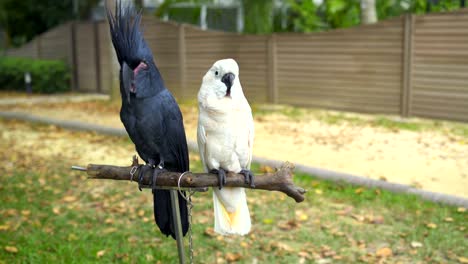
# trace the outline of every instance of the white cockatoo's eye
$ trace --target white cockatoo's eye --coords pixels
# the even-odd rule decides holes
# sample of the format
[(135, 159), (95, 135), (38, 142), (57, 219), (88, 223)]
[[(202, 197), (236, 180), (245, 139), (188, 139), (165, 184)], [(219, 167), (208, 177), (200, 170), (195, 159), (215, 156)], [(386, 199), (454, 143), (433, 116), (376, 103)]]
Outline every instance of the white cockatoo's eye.
[(219, 74), (219, 72), (217, 71), (215, 71), (215, 76), (218, 76)]

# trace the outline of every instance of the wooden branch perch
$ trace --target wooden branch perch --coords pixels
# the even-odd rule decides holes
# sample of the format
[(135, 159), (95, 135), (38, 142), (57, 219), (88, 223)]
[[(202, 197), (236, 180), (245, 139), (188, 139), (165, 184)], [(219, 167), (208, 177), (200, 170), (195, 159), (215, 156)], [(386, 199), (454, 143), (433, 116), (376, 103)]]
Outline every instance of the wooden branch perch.
[[(268, 173), (261, 175), (254, 176), (255, 189), (283, 192), (292, 198), (298, 203), (303, 201), (306, 190), (302, 188), (295, 186), (292, 180), (293, 175), (294, 165), (286, 161), (275, 173)], [(104, 165), (88, 164), (86, 171), (90, 179), (96, 179), (131, 180), (130, 172), (134, 166), (139, 166), (135, 158), (132, 166), (123, 167), (108, 165)], [(180, 186), (184, 188), (192, 188), (215, 187), (219, 186), (217, 175), (206, 173), (186, 173), (181, 180)], [(177, 187), (180, 173), (172, 172), (163, 172), (157, 176), (157, 182), (156, 186), (163, 187)], [(252, 188), (244, 182), (244, 175), (232, 173), (228, 173), (226, 179), (225, 187), (235, 187)], [(152, 177), (152, 170), (148, 170), (144, 175), (142, 181), (142, 185), (149, 185)], [(135, 172), (132, 180), (137, 183), (140, 167)]]

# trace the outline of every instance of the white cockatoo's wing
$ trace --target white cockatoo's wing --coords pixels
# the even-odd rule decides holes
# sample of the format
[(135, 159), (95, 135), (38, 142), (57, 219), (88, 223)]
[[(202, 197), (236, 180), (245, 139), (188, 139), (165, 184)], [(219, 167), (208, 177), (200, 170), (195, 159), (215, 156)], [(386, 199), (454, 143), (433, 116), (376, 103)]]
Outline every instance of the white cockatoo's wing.
[(247, 135), (248, 143), (248, 156), (247, 163), (243, 166), (247, 169), (250, 170), (253, 154), (253, 146), (255, 133), (254, 128), (254, 121), (251, 110), (249, 112), (246, 117), (247, 121), (247, 129), (248, 137)]

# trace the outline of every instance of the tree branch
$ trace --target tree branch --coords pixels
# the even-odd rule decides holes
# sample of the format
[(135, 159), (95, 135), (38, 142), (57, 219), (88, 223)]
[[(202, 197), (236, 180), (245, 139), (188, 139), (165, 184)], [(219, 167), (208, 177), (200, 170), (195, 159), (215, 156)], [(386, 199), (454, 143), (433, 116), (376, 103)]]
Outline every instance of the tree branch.
[[(293, 175), (294, 165), (286, 161), (275, 173), (268, 173), (254, 177), (255, 187), (253, 188), (244, 182), (244, 175), (232, 173), (227, 174), (225, 187), (239, 187), (283, 192), (292, 198), (298, 203), (303, 201), (306, 190), (302, 188), (295, 186), (292, 180)], [(134, 166), (138, 166), (134, 174), (133, 181), (137, 183), (140, 169), (138, 162), (134, 157), (133, 166), (123, 167), (108, 165), (104, 165), (88, 164), (86, 171), (90, 179), (96, 179), (130, 180), (131, 176), (130, 173)], [(215, 187), (219, 186), (217, 175), (208, 173), (186, 173), (181, 180), (180, 187), (185, 188), (192, 188)], [(157, 182), (156, 186), (161, 187), (177, 187), (179, 178), (182, 173), (172, 172), (163, 172), (157, 176)], [(152, 170), (148, 170), (143, 176), (142, 185), (150, 185), (152, 177)]]

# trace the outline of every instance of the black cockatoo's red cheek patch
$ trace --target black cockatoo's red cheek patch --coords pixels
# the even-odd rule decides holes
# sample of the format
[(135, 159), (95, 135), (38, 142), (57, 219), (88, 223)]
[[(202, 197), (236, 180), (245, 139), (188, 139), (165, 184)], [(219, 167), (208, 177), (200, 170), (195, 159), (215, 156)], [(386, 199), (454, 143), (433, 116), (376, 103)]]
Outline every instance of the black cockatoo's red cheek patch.
[[(133, 70), (134, 76), (133, 80), (134, 79), (135, 80), (136, 79), (139, 72), (139, 71), (144, 70), (148, 68), (147, 64), (143, 62), (139, 62), (141, 63)], [(135, 82), (133, 81), (131, 84), (130, 90), (132, 93), (136, 93), (136, 89)]]

